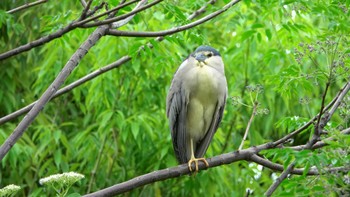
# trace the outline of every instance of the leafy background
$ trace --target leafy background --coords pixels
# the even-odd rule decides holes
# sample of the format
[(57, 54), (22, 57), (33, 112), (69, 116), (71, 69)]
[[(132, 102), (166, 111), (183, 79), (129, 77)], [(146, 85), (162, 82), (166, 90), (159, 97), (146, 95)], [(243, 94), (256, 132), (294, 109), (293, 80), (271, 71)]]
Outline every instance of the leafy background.
[[(279, 138), (310, 119), (319, 112), (329, 68), (329, 63), (334, 47), (327, 45), (326, 53), (311, 52), (307, 46), (319, 47), (328, 40), (339, 43), (337, 51), (345, 53), (349, 46), (348, 33), (350, 29), (349, 16), (349, 1), (268, 0), (264, 1), (247, 0), (239, 3), (220, 16), (195, 28), (165, 37), (164, 41), (158, 42), (151, 38), (133, 38), (105, 36), (88, 53), (66, 81), (66, 85), (89, 73), (117, 60), (125, 55), (133, 56), (132, 60), (118, 68), (106, 73), (60, 97), (50, 101), (26, 132), (1, 163), (0, 186), (15, 184), (22, 186), (19, 196), (45, 196), (54, 194), (39, 185), (38, 180), (51, 174), (74, 171), (84, 174), (86, 178), (72, 188), (72, 192), (83, 193), (95, 191), (149, 172), (177, 165), (172, 148), (171, 139), (165, 114), (165, 99), (173, 74), (184, 59), (199, 45), (208, 44), (219, 50), (224, 60), (230, 97), (239, 97), (242, 102), (251, 105), (248, 86), (262, 85), (265, 91), (259, 95), (260, 107), (268, 109), (270, 113), (259, 115), (254, 120), (245, 147), (256, 145)], [(92, 32), (94, 28), (75, 30), (44, 45), (1, 62), (0, 82), (0, 116), (4, 116), (38, 99), (57, 75), (66, 62)], [(127, 196), (244, 196), (249, 189), (256, 196), (261, 196), (279, 174), (256, 164), (244, 161), (200, 172), (195, 176), (185, 176), (148, 185), (131, 191)], [(82, 10), (79, 1), (53, 1), (10, 15), (5, 12), (27, 2), (18, 0), (4, 0), (0, 6), (0, 41), (1, 53), (53, 32), (79, 17)], [(344, 107), (346, 119), (338, 113), (333, 117), (329, 129), (340, 139), (328, 147), (314, 152), (305, 151), (295, 152), (285, 149), (266, 151), (266, 156), (286, 165), (294, 158), (298, 158), (297, 166), (316, 165), (320, 169), (330, 165), (337, 166), (350, 166), (349, 151), (350, 138), (339, 134), (339, 128), (349, 128), (348, 112)], [(167, 1), (136, 15), (131, 22), (120, 29), (132, 31), (158, 31), (189, 23), (186, 18), (207, 1)], [(222, 123), (206, 154), (207, 158), (223, 153), (237, 150), (252, 112), (251, 108), (236, 104), (232, 99), (228, 99)], [(349, 191), (349, 174), (328, 174), (318, 176), (293, 176), (283, 182), (275, 195), (339, 195)], [(347, 71), (342, 71), (332, 82), (326, 103), (330, 102), (345, 81), (349, 80)], [(22, 118), (0, 125), (0, 143), (4, 142)], [(306, 143), (310, 133), (304, 132), (292, 141), (294, 145)], [(229, 1), (225, 0), (208, 6), (206, 13), (210, 13), (224, 6)], [(318, 62), (318, 67), (305, 55), (298, 60), (297, 50), (308, 54)], [(147, 47), (137, 56), (137, 48), (149, 42), (155, 46), (151, 49)], [(120, 14), (130, 11), (131, 7), (120, 10)], [(110, 7), (117, 5), (118, 1), (109, 1)], [(344, 63), (349, 68), (349, 56)], [(98, 5), (100, 1), (94, 1), (93, 6)]]

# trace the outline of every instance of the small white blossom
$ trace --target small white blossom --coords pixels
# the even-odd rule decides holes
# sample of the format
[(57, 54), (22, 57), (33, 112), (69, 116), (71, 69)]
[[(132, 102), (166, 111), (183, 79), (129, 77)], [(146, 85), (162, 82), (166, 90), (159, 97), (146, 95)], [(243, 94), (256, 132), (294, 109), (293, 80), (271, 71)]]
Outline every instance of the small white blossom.
[(271, 176), (272, 180), (275, 181), (276, 181), (278, 177), (276, 173), (272, 173)]
[(250, 169), (251, 169), (253, 170), (255, 174), (254, 175), (254, 179), (259, 179), (261, 177), (263, 166), (259, 165), (260, 164), (250, 163), (249, 165)]
[(15, 193), (21, 189), (21, 187), (13, 184), (11, 184), (1, 189), (0, 190), (0, 196), (7, 196), (11, 195)]
[(299, 116), (296, 116), (292, 117), (293, 122), (294, 121), (297, 121), (299, 118)]
[(74, 183), (80, 180), (81, 179), (85, 178), (84, 175), (74, 172), (68, 172), (66, 173), (51, 175), (47, 177), (40, 179), (39, 182), (41, 185), (50, 184), (60, 183), (67, 184), (69, 185)]

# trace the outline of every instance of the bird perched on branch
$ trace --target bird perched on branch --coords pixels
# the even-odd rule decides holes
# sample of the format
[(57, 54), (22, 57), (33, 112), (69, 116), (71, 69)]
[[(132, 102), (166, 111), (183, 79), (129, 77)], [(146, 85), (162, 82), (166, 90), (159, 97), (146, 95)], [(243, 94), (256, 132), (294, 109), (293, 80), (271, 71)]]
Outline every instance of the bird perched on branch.
[[(224, 69), (224, 64), (219, 52), (210, 46), (200, 46), (181, 64), (174, 75), (167, 97), (167, 115), (169, 122), (175, 155), (179, 163), (187, 163), (190, 171), (198, 172), (198, 161), (203, 161), (208, 168), (208, 163), (203, 157), (221, 121), (226, 101), (227, 91), (227, 84)], [(193, 170), (192, 166), (193, 162), (195, 166)]]

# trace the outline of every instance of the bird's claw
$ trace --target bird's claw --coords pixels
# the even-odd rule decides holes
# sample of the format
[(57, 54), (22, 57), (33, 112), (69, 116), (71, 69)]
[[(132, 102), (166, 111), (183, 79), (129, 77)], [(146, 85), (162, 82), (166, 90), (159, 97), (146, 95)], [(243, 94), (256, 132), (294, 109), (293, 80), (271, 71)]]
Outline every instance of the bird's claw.
[(206, 158), (191, 158), (188, 162), (188, 166), (191, 173), (194, 169), (192, 169), (192, 163), (195, 163), (195, 172), (198, 172), (198, 161), (202, 161), (206, 166), (208, 169), (209, 165), (208, 162), (204, 159)]

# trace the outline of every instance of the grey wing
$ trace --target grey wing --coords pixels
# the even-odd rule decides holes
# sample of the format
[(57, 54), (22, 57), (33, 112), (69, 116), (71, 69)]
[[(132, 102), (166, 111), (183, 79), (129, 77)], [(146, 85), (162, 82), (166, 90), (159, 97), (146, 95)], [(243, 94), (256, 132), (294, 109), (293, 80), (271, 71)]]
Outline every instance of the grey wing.
[(179, 163), (186, 163), (187, 159), (185, 147), (186, 147), (186, 121), (187, 109), (186, 92), (183, 90), (181, 81), (174, 78), (167, 97), (167, 116), (169, 120), (169, 123), (175, 155)]
[(225, 106), (226, 100), (226, 93), (224, 96), (223, 102), (218, 101), (216, 108), (216, 110), (213, 116), (213, 117), (209, 130), (202, 140), (198, 141), (196, 145), (197, 149), (196, 147), (195, 157), (198, 158), (202, 158), (205, 153), (214, 135), (217, 130), (222, 119), (223, 114)]

